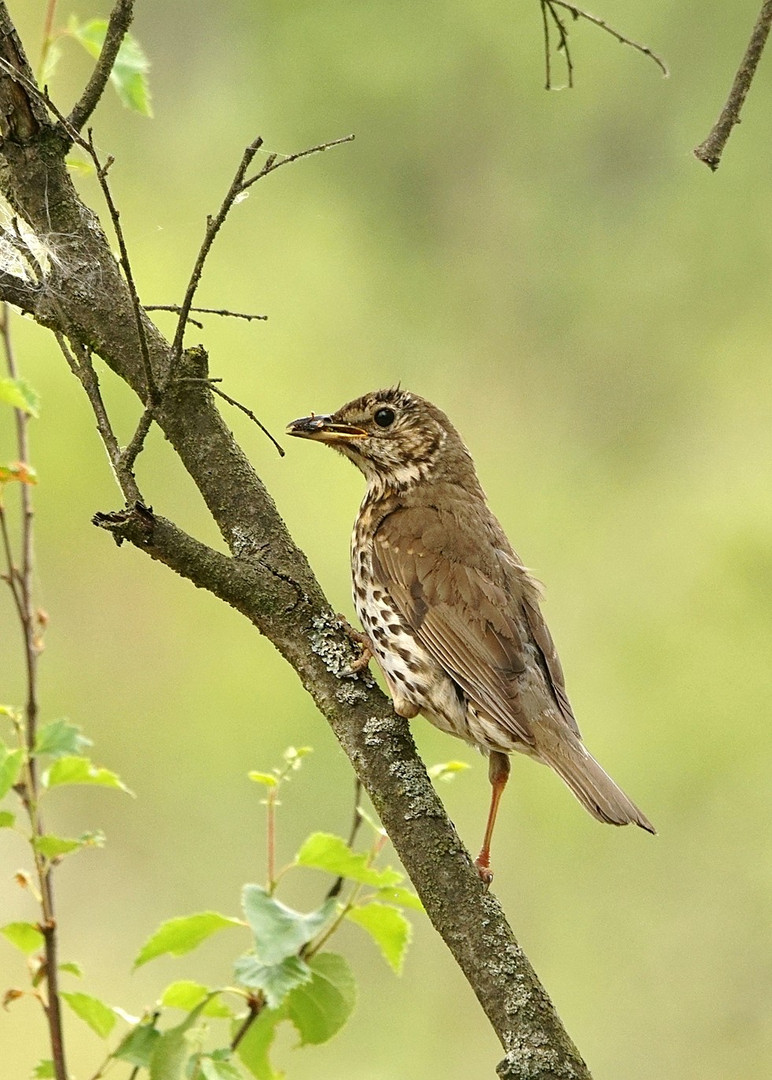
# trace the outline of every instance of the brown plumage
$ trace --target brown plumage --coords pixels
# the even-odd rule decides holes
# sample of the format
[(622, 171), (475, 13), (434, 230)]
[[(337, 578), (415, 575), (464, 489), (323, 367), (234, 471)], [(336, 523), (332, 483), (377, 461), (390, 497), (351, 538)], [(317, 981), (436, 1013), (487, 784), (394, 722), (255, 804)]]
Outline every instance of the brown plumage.
[(330, 444), (359, 466), (369, 483), (353, 532), (351, 551), (355, 606), (387, 681), (397, 713), (409, 718), (420, 712), (441, 729), (467, 741), (489, 756), (492, 801), (483, 845), (476, 864), (483, 878), (490, 880), (489, 849), (498, 803), (509, 773), (508, 754), (518, 750), (554, 768), (593, 817), (616, 826), (631, 823), (655, 832), (647, 818), (596, 762), (584, 746), (566, 692), (562, 668), (552, 638), (539, 609), (540, 589), (523, 565), (486, 502), (470, 453), (444, 413), (419, 396), (396, 388), (372, 393), (350, 402), (333, 415), (312, 415), (290, 423), (287, 433)]

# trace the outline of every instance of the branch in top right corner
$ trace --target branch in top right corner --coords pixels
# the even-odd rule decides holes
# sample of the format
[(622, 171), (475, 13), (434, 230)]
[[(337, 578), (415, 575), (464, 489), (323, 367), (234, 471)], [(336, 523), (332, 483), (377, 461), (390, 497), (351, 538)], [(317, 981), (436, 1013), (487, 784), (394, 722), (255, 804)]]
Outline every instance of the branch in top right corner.
[(765, 0), (758, 16), (742, 61), (735, 75), (729, 95), (718, 118), (706, 139), (694, 149), (694, 155), (715, 173), (720, 163), (723, 151), (734, 126), (740, 122), (740, 113), (765, 46), (772, 24), (772, 0)]
[(568, 33), (565, 22), (556, 9), (560, 8), (569, 13), (575, 21), (584, 20), (591, 23), (609, 34), (622, 44), (627, 45), (646, 56), (658, 66), (666, 78), (670, 73), (663, 59), (647, 46), (628, 37), (610, 25), (604, 20), (565, 0), (540, 0), (544, 29), (545, 50), (547, 78), (546, 89), (553, 89), (550, 61), (550, 51), (551, 47), (549, 27), (551, 21), (558, 33), (556, 51), (564, 54), (569, 89), (573, 86), (573, 65), (569, 48)]

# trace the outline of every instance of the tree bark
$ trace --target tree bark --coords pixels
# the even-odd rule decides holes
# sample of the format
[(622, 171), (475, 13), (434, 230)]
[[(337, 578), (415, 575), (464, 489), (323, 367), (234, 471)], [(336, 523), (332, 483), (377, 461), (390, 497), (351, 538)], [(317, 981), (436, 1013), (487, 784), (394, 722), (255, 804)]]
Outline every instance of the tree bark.
[[(354, 657), (352, 646), (325, 597), (305, 557), (292, 540), (271, 497), (220, 416), (207, 383), (207, 355), (202, 348), (187, 349), (177, 360), (171, 346), (142, 310), (142, 325), (155, 384), (162, 389), (152, 415), (197, 485), (231, 554), (212, 550), (140, 504), (97, 517), (95, 522), (236, 608), (267, 636), (291, 665), (329, 723), (365, 787), (433, 923), (461, 967), (507, 1053), (498, 1074), (530, 1080), (588, 1080), (590, 1074), (516, 940), (493, 893), (486, 892), (428, 778), (409, 731), (370, 678), (346, 673)], [(131, 293), (95, 214), (78, 198), (63, 161), (72, 135), (51, 113), (39, 92), (4, 3), (0, 2), (0, 188), (11, 206), (51, 252), (41, 283), (0, 272), (0, 295), (70, 342), (74, 356), (95, 353), (135, 391), (143, 406), (148, 406), (149, 389)]]

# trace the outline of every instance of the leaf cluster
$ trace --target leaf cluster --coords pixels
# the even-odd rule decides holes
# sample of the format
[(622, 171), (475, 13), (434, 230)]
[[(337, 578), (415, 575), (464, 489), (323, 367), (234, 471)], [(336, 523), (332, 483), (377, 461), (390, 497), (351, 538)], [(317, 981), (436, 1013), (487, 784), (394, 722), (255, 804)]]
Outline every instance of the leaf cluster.
[[(265, 885), (249, 883), (242, 888), (240, 916), (205, 911), (166, 920), (145, 940), (134, 961), (135, 969), (161, 956), (182, 957), (222, 930), (237, 930), (249, 939), (233, 960), (233, 983), (216, 988), (193, 980), (176, 980), (166, 987), (140, 1018), (83, 991), (61, 990), (58, 997), (102, 1040), (110, 1039), (120, 1021), (129, 1025), (94, 1076), (100, 1077), (109, 1064), (126, 1063), (135, 1076), (143, 1069), (151, 1080), (237, 1080), (247, 1074), (261, 1080), (279, 1080), (269, 1056), (277, 1030), (283, 1023), (293, 1026), (300, 1046), (316, 1045), (330, 1040), (348, 1020), (356, 1001), (356, 982), (346, 957), (325, 947), (344, 921), (360, 927), (369, 935), (393, 971), (400, 973), (412, 931), (403, 909), (421, 910), (420, 900), (405, 886), (402, 872), (374, 864), (385, 843), (384, 832), (374, 825), (375, 838), (369, 850), (356, 851), (340, 836), (318, 832), (310, 834), (292, 861)], [(96, 785), (131, 793), (115, 772), (97, 765), (85, 753), (91, 743), (77, 726), (62, 718), (40, 726), (33, 750), (26, 748), (21, 714), (8, 706), (0, 709), (17, 733), (17, 747), (0, 740), (0, 799), (15, 791), (24, 803), (36, 789), (40, 801), (48, 800), (53, 789), (70, 785)], [(46, 1004), (45, 926), (31, 921), (14, 921), (0, 928), (3, 938), (26, 957), (30, 978), (29, 989), (8, 988), (4, 995), (5, 1007), (30, 994)], [(74, 838), (23, 830), (13, 811), (1, 811), (0, 826), (22, 832), (46, 875), (61, 859), (104, 842), (103, 834), (93, 831)], [(332, 888), (313, 912), (299, 912), (280, 901), (274, 893), (289, 871), (314, 869), (345, 883), (346, 889)], [(268, 790), (267, 814), (274, 814), (276, 792), (296, 772), (310, 748), (287, 749), (281, 767), (249, 776)], [(59, 973), (82, 978), (79, 964), (67, 960), (58, 965)], [(47, 1059), (37, 1065), (35, 1077), (53, 1076), (53, 1063)], [(40, 784), (34, 790), (25, 777), (31, 768), (41, 767)], [(31, 873), (20, 872), (17, 883), (34, 892)], [(183, 1010), (185, 1017), (169, 1027), (165, 1022), (171, 1010)]]

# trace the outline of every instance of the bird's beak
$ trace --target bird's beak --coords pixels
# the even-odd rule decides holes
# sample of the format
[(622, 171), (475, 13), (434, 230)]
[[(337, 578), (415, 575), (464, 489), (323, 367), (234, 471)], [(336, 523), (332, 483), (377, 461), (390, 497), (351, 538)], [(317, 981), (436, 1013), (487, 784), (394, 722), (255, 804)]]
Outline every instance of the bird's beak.
[(318, 415), (313, 413), (309, 416), (300, 418), (293, 421), (286, 427), (286, 434), (302, 438), (328, 443), (345, 442), (368, 437), (368, 433), (362, 428), (351, 425), (336, 422), (331, 415)]

